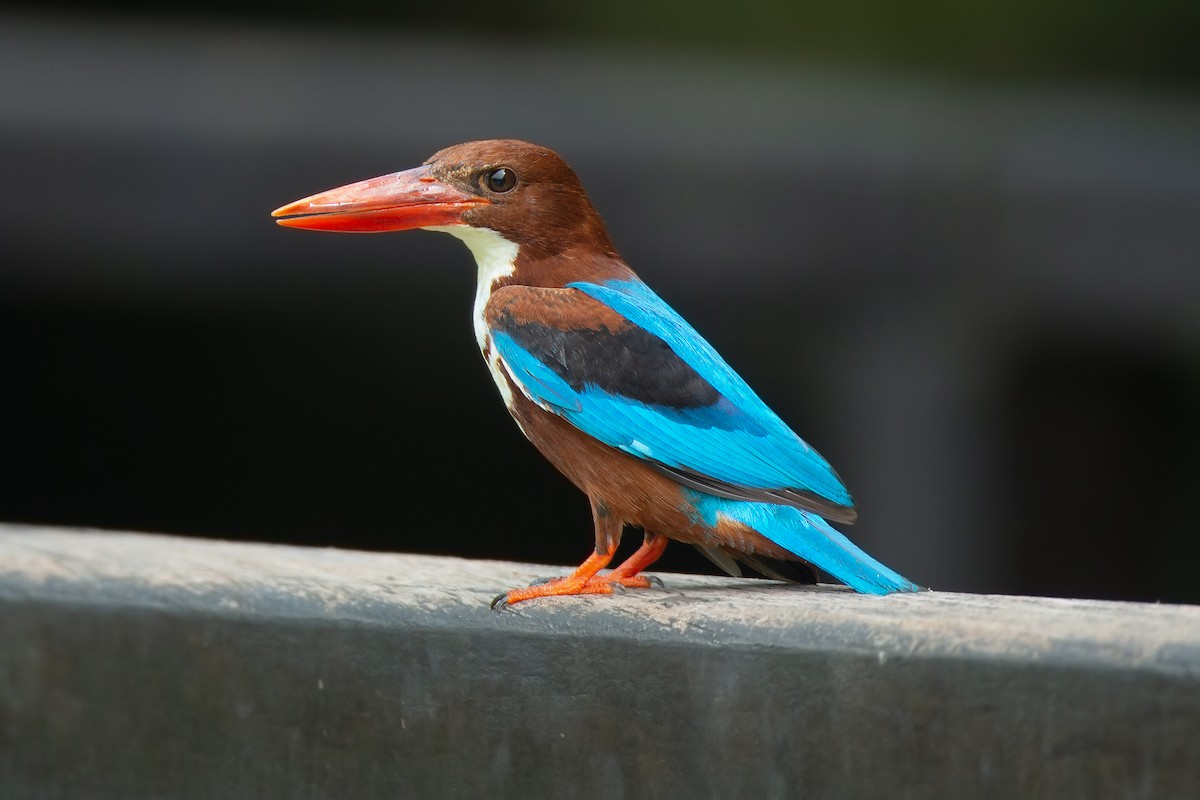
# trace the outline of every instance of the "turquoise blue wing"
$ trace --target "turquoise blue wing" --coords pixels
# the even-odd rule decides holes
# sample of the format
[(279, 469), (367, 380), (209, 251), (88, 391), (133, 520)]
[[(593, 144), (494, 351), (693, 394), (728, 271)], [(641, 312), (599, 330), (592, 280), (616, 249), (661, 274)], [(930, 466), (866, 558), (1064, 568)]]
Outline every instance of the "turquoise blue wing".
[(505, 287), (510, 299), (487, 315), (493, 346), (527, 395), (589, 435), (646, 462), (687, 486), (718, 497), (793, 505), (839, 521), (854, 520), (853, 499), (827, 461), (794, 433), (749, 387), (689, 324), (639, 280), (603, 284), (575, 283), (562, 290)]

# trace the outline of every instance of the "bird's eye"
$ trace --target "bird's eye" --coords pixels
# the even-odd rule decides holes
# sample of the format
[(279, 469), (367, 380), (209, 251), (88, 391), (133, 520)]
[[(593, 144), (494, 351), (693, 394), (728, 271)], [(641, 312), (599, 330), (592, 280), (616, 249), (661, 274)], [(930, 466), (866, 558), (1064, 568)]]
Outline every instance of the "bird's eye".
[(502, 167), (493, 170), (487, 173), (483, 177), (482, 183), (487, 190), (496, 193), (504, 193), (510, 191), (515, 187), (517, 180), (515, 172), (507, 168)]

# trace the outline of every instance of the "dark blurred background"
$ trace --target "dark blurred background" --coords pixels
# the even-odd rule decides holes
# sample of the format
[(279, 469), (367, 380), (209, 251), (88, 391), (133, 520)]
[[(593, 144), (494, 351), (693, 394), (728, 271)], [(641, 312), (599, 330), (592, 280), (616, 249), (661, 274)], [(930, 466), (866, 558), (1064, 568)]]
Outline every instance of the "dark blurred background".
[[(0, 5), (0, 520), (167, 532), (224, 538), (577, 564), (592, 547), (587, 502), (522, 439), (482, 365), (470, 326), (475, 266), (462, 244), (439, 234), (343, 237), (277, 229), (269, 210), (314, 191), (418, 164), (438, 148), (464, 140), (513, 136), (554, 147), (576, 167), (627, 260), (722, 352), (778, 413), (833, 462), (861, 504), (853, 539), (910, 578), (937, 589), (1198, 603), (1200, 546), (1193, 501), (1200, 493), (1200, 46), (1200, 5), (1191, 0), (950, 3), (938, 0), (739, 4), (710, 2), (498, 3), (464, 0), (453, 5), (290, 2), (283, 11), (240, 3), (173, 3), (170, 11), (48, 3)], [(713, 571), (691, 548), (672, 547), (661, 565), (667, 570)]]

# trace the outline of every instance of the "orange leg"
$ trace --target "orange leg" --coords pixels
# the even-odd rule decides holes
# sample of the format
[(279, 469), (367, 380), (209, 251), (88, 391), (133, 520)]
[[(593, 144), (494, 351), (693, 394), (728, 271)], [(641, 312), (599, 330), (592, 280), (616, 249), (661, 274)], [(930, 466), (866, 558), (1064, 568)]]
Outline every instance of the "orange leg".
[(647, 531), (644, 536), (643, 544), (625, 561), (605, 578), (610, 582), (617, 582), (624, 586), (635, 586), (625, 581), (636, 580), (645, 582), (635, 585), (640, 588), (648, 587), (652, 583), (650, 579), (640, 576), (639, 573), (659, 559), (665, 550), (668, 541), (667, 537)]
[[(611, 594), (615, 589), (632, 588), (647, 588), (661, 582), (638, 574), (661, 556), (667, 545), (667, 537), (647, 531), (642, 545), (618, 567), (606, 575), (597, 574), (611, 562), (617, 548), (619, 537), (597, 535), (598, 542), (602, 541), (608, 546), (602, 551), (599, 543), (596, 551), (568, 576), (510, 591), (493, 599), (492, 608), (501, 608), (538, 597), (591, 594)], [(598, 519), (598, 534), (602, 530)]]
[(512, 590), (495, 598), (492, 603), (492, 608), (499, 608), (538, 597), (595, 593), (584, 588), (595, 578), (599, 571), (608, 565), (615, 553), (615, 544), (606, 552), (595, 551), (578, 567), (570, 575), (536, 584), (528, 587)]

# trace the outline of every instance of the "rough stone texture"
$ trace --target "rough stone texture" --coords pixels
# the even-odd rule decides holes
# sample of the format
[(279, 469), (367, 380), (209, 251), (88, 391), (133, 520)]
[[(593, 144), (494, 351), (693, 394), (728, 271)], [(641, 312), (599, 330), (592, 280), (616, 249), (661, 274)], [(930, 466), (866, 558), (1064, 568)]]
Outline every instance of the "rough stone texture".
[(537, 601), (500, 614), (487, 607), (496, 592), (564, 568), (181, 539), (150, 535), (0, 526), (0, 797), (11, 798), (253, 797), (258, 798), (438, 797), (790, 797), (1192, 797), (1200, 783), (1200, 608), (936, 593), (873, 599), (830, 587), (792, 587), (771, 582), (665, 575), (667, 588), (612, 597)]

